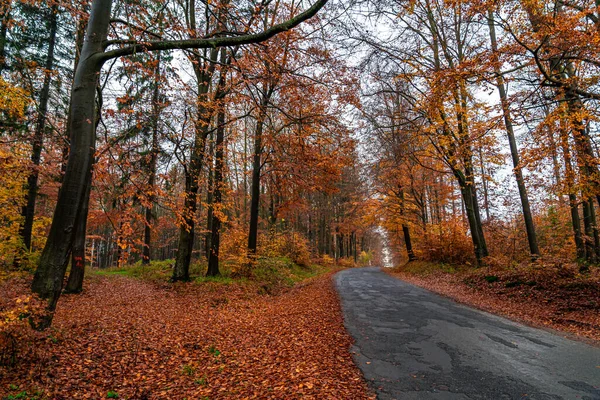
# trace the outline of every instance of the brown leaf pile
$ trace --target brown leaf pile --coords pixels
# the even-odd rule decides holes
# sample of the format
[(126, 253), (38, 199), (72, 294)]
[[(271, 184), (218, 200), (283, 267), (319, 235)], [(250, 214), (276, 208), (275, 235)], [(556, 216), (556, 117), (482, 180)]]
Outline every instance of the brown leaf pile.
[[(507, 271), (490, 271), (484, 268), (477, 270), (469, 270), (456, 273), (438, 272), (424, 275), (404, 272), (401, 267), (388, 272), (409, 282), (461, 302), (489, 312), (496, 313), (537, 327), (547, 327), (594, 340), (600, 340), (600, 272), (597, 268), (588, 275), (578, 275), (576, 266), (542, 266), (530, 267)], [(491, 283), (485, 278), (495, 277)]]
[(13, 368), (0, 367), (0, 399), (8, 394), (26, 390), (32, 394), (36, 389), (51, 399), (106, 399), (109, 393), (121, 399), (285, 399), (306, 398), (367, 399), (372, 398), (359, 371), (353, 363), (349, 350), (351, 340), (345, 331), (338, 300), (329, 275), (320, 277), (276, 296), (259, 295), (256, 286), (251, 284), (183, 284), (159, 286), (126, 277), (93, 278), (82, 295), (66, 295), (61, 298), (49, 339), (38, 340), (36, 354), (22, 357)]

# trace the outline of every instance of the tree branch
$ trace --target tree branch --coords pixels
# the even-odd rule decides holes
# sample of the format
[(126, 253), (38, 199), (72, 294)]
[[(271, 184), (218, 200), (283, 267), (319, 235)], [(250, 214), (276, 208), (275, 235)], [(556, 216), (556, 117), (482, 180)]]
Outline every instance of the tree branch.
[(236, 46), (257, 43), (267, 40), (280, 33), (290, 30), (305, 21), (313, 17), (326, 4), (328, 0), (318, 0), (315, 4), (305, 11), (290, 19), (282, 23), (275, 25), (263, 32), (233, 37), (201, 38), (197, 39), (158, 41), (138, 42), (129, 46), (122, 48), (104, 52), (96, 55), (100, 63), (114, 58), (131, 55), (143, 51), (162, 51), (175, 49), (212, 48), (231, 46)]

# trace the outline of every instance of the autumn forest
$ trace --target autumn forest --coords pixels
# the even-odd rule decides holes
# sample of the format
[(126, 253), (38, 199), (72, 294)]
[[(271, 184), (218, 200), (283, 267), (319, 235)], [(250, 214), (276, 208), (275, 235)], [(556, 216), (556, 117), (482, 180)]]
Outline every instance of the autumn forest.
[[(600, 152), (598, 148), (600, 108), (600, 5), (593, 0), (240, 0), (0, 0), (0, 392), (1, 398), (244, 398), (254, 392), (260, 398), (372, 398), (351, 358), (331, 277), (339, 269), (366, 266), (389, 266), (392, 275), (477, 306), (591, 338), (600, 339)], [(306, 343), (323, 334), (318, 346), (301, 353), (291, 346), (287, 358), (320, 364), (304, 378), (300, 361), (291, 377), (282, 372), (283, 361), (269, 361), (269, 340), (285, 347), (299, 340)], [(253, 384), (245, 364), (273, 379)], [(244, 324), (261, 327), (275, 336), (244, 333)], [(103, 356), (84, 356), (92, 346)], [(194, 349), (191, 337), (204, 337)], [(158, 349), (178, 348), (167, 356)], [(85, 383), (82, 375), (98, 376)], [(79, 361), (66, 368), (71, 356)]]

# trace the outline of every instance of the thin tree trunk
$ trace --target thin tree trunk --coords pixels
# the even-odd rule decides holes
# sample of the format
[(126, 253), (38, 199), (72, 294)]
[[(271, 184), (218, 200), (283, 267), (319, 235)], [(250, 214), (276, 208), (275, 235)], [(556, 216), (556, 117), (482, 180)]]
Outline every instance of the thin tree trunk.
[(455, 98), (458, 128), (458, 137), (461, 142), (460, 144), (465, 148), (462, 156), (464, 168), (463, 182), (460, 187), (464, 187), (465, 205), (470, 224), (475, 250), (477, 265), (481, 267), (483, 258), (489, 255), (483, 230), (475, 180), (472, 156), (472, 151), (469, 145), (465, 145), (464, 138), (468, 138), (467, 99), (468, 98), (464, 81), (460, 81), (458, 93), (455, 93)]
[(216, 276), (220, 275), (219, 266), (220, 237), (221, 224), (221, 215), (223, 215), (222, 204), (222, 193), (224, 162), (224, 154), (225, 116), (224, 101), (226, 94), (225, 86), (229, 63), (231, 59), (227, 62), (225, 55), (225, 49), (221, 49), (221, 66), (220, 76), (215, 99), (220, 102), (216, 124), (215, 161), (213, 189), (212, 209), (218, 211), (212, 213), (212, 217), (210, 247), (208, 255), (208, 267), (206, 276)]
[[(579, 97), (570, 90), (566, 90), (565, 96), (572, 134), (577, 150), (577, 159), (580, 170), (583, 176), (581, 182), (591, 189), (591, 193), (583, 191), (582, 195), (585, 236), (586, 261), (593, 264), (597, 262), (597, 259), (600, 254), (600, 237), (597, 226), (593, 201), (594, 197), (593, 194), (598, 195), (598, 171), (595, 163), (596, 159), (592, 148), (591, 141), (585, 127), (582, 118), (584, 107)], [(581, 265), (582, 272), (587, 272), (588, 268), (586, 265)]]
[(211, 249), (210, 242), (212, 235), (213, 205), (214, 181), (214, 176), (215, 162), (214, 157), (215, 149), (214, 136), (211, 132), (208, 139), (209, 144), (208, 147), (208, 158), (209, 162), (207, 164), (208, 168), (208, 176), (206, 200), (207, 212), (207, 218), (206, 233), (204, 236), (205, 256), (208, 261)]
[[(403, 234), (409, 262), (417, 259), (414, 253), (412, 246), (411, 238), (409, 228), (405, 221), (403, 220), (402, 225)], [(400, 199), (401, 205), (400, 203), (401, 209), (400, 208), (401, 217), (404, 219), (405, 213), (405, 201), (404, 190), (400, 187)]]
[(479, 154), (480, 166), (480, 170), (484, 195), (484, 207), (486, 215), (486, 221), (490, 221), (489, 195), (488, 194), (488, 183), (486, 177), (484, 161), (483, 157), (483, 153), (480, 146), (478, 150)]
[(472, 241), (474, 246), (474, 251), (478, 267), (482, 264), (482, 259), (488, 255), (486, 243), (482, 231), (480, 218), (478, 218), (477, 196), (474, 192), (474, 186), (472, 182), (465, 179), (464, 175), (458, 170), (454, 169), (454, 173), (459, 182), (464, 208), (470, 228)]
[(151, 244), (152, 226), (154, 221), (153, 208), (156, 197), (155, 193), (157, 162), (159, 151), (159, 145), (158, 141), (160, 113), (161, 109), (159, 102), (160, 66), (160, 55), (159, 53), (155, 73), (155, 78), (152, 99), (153, 114), (152, 121), (152, 140), (150, 153), (149, 172), (148, 185), (150, 192), (148, 199), (148, 205), (145, 210), (144, 242), (142, 256), (142, 264), (146, 265), (150, 264), (151, 258)]
[(264, 121), (263, 120), (262, 112), (257, 123), (257, 127), (255, 132), (252, 176), (251, 189), (250, 220), (248, 242), (248, 250), (250, 256), (255, 256), (257, 249), (258, 223), (260, 200), (260, 185), (261, 165), (262, 143), (262, 137)]
[[(593, 207), (593, 201), (590, 199), (584, 199), (583, 202), (583, 216), (585, 236), (584, 240), (586, 253), (586, 261), (592, 264), (596, 263), (596, 257), (595, 244), (598, 241), (593, 239), (597, 238), (597, 231), (595, 228), (595, 215)], [(586, 264), (583, 269), (587, 271), (588, 268)]]
[(52, 70), (54, 66), (54, 57), (56, 41), (58, 14), (58, 5), (54, 4), (50, 10), (50, 27), (46, 60), (43, 86), (40, 95), (38, 112), (33, 139), (31, 160), (34, 168), (28, 177), (27, 184), (26, 204), (22, 210), (22, 214), (24, 221), (21, 227), (20, 232), (25, 250), (31, 251), (33, 225), (35, 213), (35, 206), (37, 198), (38, 188), (39, 169), (46, 125), (46, 119), (50, 94), (50, 86), (52, 78)]
[(252, 258), (256, 257), (258, 233), (258, 223), (260, 207), (260, 189), (261, 167), (262, 169), (261, 159), (263, 148), (262, 138), (268, 103), (273, 92), (273, 88), (269, 87), (265, 84), (263, 88), (263, 95), (261, 101), (254, 139), (253, 167), (252, 171), (251, 194), (250, 219), (248, 241), (248, 255)]
[(212, 215), (210, 247), (208, 262), (207, 276), (216, 276), (220, 275), (219, 266), (219, 251), (220, 243), (221, 215), (223, 211), (221, 210), (222, 198), (221, 187), (223, 183), (224, 151), (225, 111), (222, 109), (218, 111), (217, 122), (215, 162), (215, 166), (213, 188), (213, 203), (212, 207), (218, 211)]
[(496, 84), (500, 97), (506, 131), (508, 137), (514, 173), (518, 188), (521, 202), (523, 218), (525, 223), (531, 257), (536, 259), (540, 254), (532, 215), (528, 197), (522, 173), (522, 168), (520, 164), (520, 158), (513, 127), (504, 80), (496, 55), (498, 50), (494, 21), (493, 10), (488, 10), (488, 23), (493, 54), (496, 59), (495, 69), (496, 79)]
[[(585, 247), (582, 235), (580, 219), (578, 209), (578, 205), (576, 196), (572, 188), (574, 184), (574, 172), (571, 159), (567, 134), (564, 126), (561, 126), (559, 130), (561, 134), (560, 136), (564, 162), (565, 163), (566, 185), (567, 185), (569, 202), (572, 224), (574, 235), (574, 240), (576, 247), (577, 260), (585, 260)], [(565, 121), (560, 121), (560, 125), (564, 125)]]
[(195, 217), (197, 206), (197, 196), (199, 188), (198, 178), (200, 175), (204, 158), (205, 146), (209, 129), (211, 114), (204, 103), (208, 94), (210, 81), (215, 67), (218, 54), (218, 49), (212, 49), (209, 64), (206, 70), (199, 70), (200, 66), (196, 68), (196, 73), (198, 80), (198, 111), (195, 137), (195, 141), (191, 150), (190, 162), (185, 171), (185, 197), (183, 215), (183, 222), (180, 227), (178, 251), (171, 281), (189, 281), (189, 269), (193, 248), (194, 240)]
[(0, 15), (0, 74), (6, 67), (6, 54), (5, 50), (7, 41), (8, 27), (10, 19), (10, 11), (12, 6), (11, 1), (1, 6)]

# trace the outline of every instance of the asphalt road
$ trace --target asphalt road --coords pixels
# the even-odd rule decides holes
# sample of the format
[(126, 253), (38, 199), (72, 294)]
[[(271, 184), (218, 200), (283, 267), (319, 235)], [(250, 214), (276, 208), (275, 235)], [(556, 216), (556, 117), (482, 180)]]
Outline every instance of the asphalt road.
[(341, 298), (346, 328), (356, 341), (352, 349), (355, 361), (372, 387), (377, 391), (379, 399), (451, 399), (567, 399), (600, 400), (600, 348), (565, 338), (544, 330), (536, 329), (490, 314), (467, 307), (387, 275), (378, 268), (345, 269), (334, 277)]

